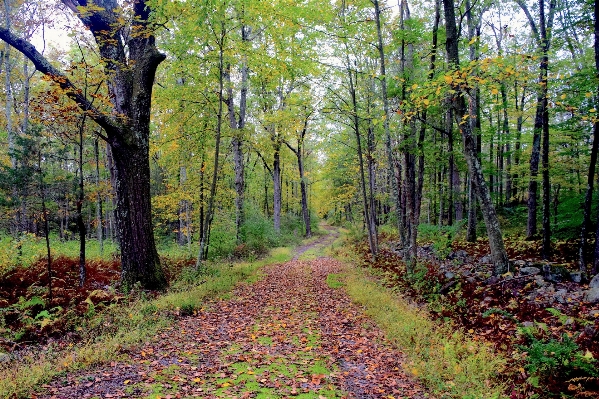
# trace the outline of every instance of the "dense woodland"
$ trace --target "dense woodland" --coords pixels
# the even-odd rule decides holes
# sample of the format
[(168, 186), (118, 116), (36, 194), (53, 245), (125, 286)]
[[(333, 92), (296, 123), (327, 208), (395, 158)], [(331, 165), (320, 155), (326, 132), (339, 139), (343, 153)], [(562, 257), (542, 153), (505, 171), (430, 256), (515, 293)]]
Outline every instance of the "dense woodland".
[[(166, 1), (64, 0), (57, 2), (5, 0), (0, 8), (0, 250), (0, 287), (1, 333), (7, 332), (10, 317), (29, 327), (6, 335), (17, 341), (68, 318), (63, 307), (74, 306), (85, 321), (95, 318), (94, 293), (116, 304), (124, 298), (109, 290), (97, 290), (89, 282), (104, 272), (121, 294), (143, 289), (155, 292), (180, 283), (173, 276), (173, 264), (195, 271), (188, 280), (195, 280), (212, 260), (258, 259), (274, 247), (296, 244), (304, 237), (320, 234), (318, 225), (343, 226), (359, 239), (352, 256), (380, 270), (397, 290), (418, 295), (442, 321), (452, 318), (469, 333), (488, 337), (502, 353), (510, 354), (513, 374), (506, 379), (528, 384), (513, 391), (511, 398), (534, 397), (541, 376), (555, 395), (572, 387), (592, 398), (599, 390), (595, 357), (599, 356), (599, 285), (585, 286), (599, 271), (599, 226), (597, 156), (599, 143), (599, 1), (548, 0), (495, 2), (487, 0), (367, 1), (207, 0)], [(70, 267), (56, 248), (72, 244), (78, 247), (76, 266), (80, 302), (53, 300), (53, 272)], [(24, 287), (27, 298), (14, 294), (11, 302), (3, 296), (15, 272), (42, 263), (45, 271), (34, 271), (36, 285), (45, 277), (48, 286)], [(121, 319), (154, 320), (160, 308), (145, 309)], [(334, 274), (342, 270), (328, 261), (313, 267), (333, 286), (324, 270)], [(177, 316), (196, 312), (199, 305), (173, 306)], [(535, 349), (540, 362), (518, 368)], [(559, 280), (551, 274), (556, 262), (566, 272)], [(56, 331), (74, 330), (75, 324), (63, 321)], [(449, 379), (442, 388), (462, 390)], [(93, 259), (102, 258), (117, 268), (113, 270)], [(458, 281), (455, 268), (467, 269)], [(330, 323), (345, 326), (347, 319)]]
[[(597, 57), (593, 3), (550, 0), (502, 2), (447, 0), (415, 3), (366, 1), (313, 2), (207, 1), (166, 2), (66, 1), (60, 2), (6, 1), (0, 37), (5, 40), (2, 52), (3, 97), (2, 130), (1, 221), (11, 259), (18, 259), (20, 242), (32, 234), (52, 240), (81, 240), (81, 278), (84, 282), (85, 239), (120, 241), (124, 282), (159, 289), (164, 283), (155, 240), (176, 242), (196, 252), (198, 268), (206, 258), (256, 253), (291, 236), (308, 235), (318, 219), (361, 226), (366, 231), (372, 257), (377, 257), (379, 229), (398, 233), (409, 269), (415, 260), (419, 225), (462, 226), (469, 241), (488, 236), (496, 275), (504, 273), (509, 267), (501, 232), (542, 241), (542, 258), (550, 259), (554, 241), (568, 239), (581, 242), (576, 266), (592, 275), (597, 271), (599, 257), (593, 249), (597, 215), (594, 188), (597, 151)], [(68, 25), (59, 46), (45, 44), (47, 29)]]

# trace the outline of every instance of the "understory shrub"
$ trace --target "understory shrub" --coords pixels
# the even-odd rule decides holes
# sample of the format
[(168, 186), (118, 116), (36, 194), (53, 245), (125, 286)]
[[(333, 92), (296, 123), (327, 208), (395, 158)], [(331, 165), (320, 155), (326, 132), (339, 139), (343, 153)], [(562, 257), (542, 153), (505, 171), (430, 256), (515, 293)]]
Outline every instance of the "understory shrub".
[(464, 221), (460, 221), (451, 226), (442, 226), (427, 224), (421, 224), (418, 228), (418, 240), (422, 243), (431, 243), (433, 250), (438, 258), (445, 259), (452, 251), (451, 245), (454, 240), (464, 225)]
[(525, 331), (529, 342), (528, 345), (520, 345), (518, 348), (527, 353), (527, 363), (526, 368), (529, 373), (538, 375), (542, 378), (557, 377), (566, 378), (588, 376), (594, 377), (599, 376), (599, 372), (596, 366), (596, 361), (589, 352), (585, 354), (580, 351), (579, 347), (573, 339), (566, 334), (562, 336), (561, 340), (557, 340), (553, 338), (547, 341), (537, 338), (531, 333)]

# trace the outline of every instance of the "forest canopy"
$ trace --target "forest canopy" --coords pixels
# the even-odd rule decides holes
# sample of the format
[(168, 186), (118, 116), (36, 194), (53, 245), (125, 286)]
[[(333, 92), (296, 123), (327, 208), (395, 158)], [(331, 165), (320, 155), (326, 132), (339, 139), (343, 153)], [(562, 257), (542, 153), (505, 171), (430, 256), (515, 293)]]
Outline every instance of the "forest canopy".
[[(363, 229), (373, 258), (378, 255), (380, 231), (396, 233), (409, 270), (415, 264), (419, 226), (457, 227), (469, 241), (488, 239), (495, 274), (503, 274), (510, 266), (503, 239), (507, 236), (542, 240), (542, 258), (549, 259), (556, 241), (577, 240), (579, 251), (573, 266), (590, 275), (598, 272), (596, 166), (599, 128), (597, 115), (599, 51), (595, 3), (553, 0), (493, 2), (485, 0), (359, 1), (162, 1), (68, 0), (53, 2), (5, 0), (0, 35), (2, 41), (0, 139), (0, 230), (10, 249), (2, 263), (22, 263), (22, 243), (32, 236), (47, 238), (49, 264), (52, 241), (80, 240), (80, 282), (85, 280), (85, 240), (118, 243), (124, 285), (163, 289), (166, 284), (157, 249), (169, 242), (194, 255), (197, 269), (211, 257), (258, 256), (270, 247), (311, 235), (319, 219)], [(59, 47), (45, 42), (60, 25)]]

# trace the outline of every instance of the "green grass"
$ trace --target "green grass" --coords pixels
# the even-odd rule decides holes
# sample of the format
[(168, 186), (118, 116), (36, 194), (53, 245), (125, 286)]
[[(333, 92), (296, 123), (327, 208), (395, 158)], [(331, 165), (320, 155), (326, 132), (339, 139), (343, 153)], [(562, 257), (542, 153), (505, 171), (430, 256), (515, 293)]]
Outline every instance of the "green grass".
[[(24, 234), (17, 240), (1, 232), (0, 237), (0, 274), (10, 269), (19, 265), (29, 265), (38, 259), (46, 257), (46, 245), (44, 237), (31, 234)], [(118, 245), (114, 242), (108, 240), (104, 241), (102, 252), (98, 240), (92, 239), (86, 241), (86, 257), (89, 259), (109, 259), (114, 255), (118, 254)], [(61, 241), (56, 233), (50, 235), (51, 252), (53, 257), (64, 256), (74, 258), (79, 258), (79, 240)], [(19, 243), (21, 247), (19, 252)]]
[(391, 292), (375, 282), (362, 270), (350, 269), (345, 278), (345, 287), (352, 300), (365, 307), (366, 312), (386, 333), (389, 339), (401, 349), (407, 357), (406, 370), (411, 374), (420, 379), (438, 396), (444, 398), (469, 398), (473, 399), (492, 398), (501, 398), (505, 386), (497, 380), (506, 362), (501, 355), (494, 353), (490, 345), (477, 340), (449, 325), (440, 325), (431, 320), (426, 312), (395, 297)]
[(432, 320), (427, 312), (398, 297), (389, 289), (384, 287), (366, 270), (353, 266), (346, 251), (336, 250), (336, 254), (343, 257), (343, 261), (348, 265), (342, 275), (344, 288), (353, 301), (364, 307), (366, 313), (385, 331), (386, 335), (406, 356), (404, 367), (407, 372), (420, 380), (439, 398), (485, 399), (502, 398), (506, 383), (500, 381), (501, 373), (507, 362), (500, 354), (494, 352), (490, 344), (483, 342), (449, 324), (440, 324)]
[(335, 289), (340, 288), (344, 285), (342, 281), (340, 281), (340, 275), (331, 273), (327, 275), (326, 282), (329, 287)]
[(31, 391), (48, 382), (54, 377), (69, 372), (123, 357), (123, 349), (135, 346), (154, 337), (156, 333), (172, 324), (174, 314), (184, 309), (196, 310), (206, 303), (206, 299), (225, 295), (241, 282), (252, 282), (260, 278), (260, 268), (268, 264), (280, 263), (290, 259), (292, 251), (288, 248), (277, 248), (272, 250), (269, 257), (256, 262), (244, 262), (231, 265), (213, 264), (208, 268), (214, 272), (202, 276), (203, 282), (198, 285), (179, 286), (156, 299), (150, 300), (139, 299), (131, 301), (128, 305), (114, 304), (102, 312), (89, 317), (77, 330), (84, 339), (80, 343), (65, 349), (50, 346), (46, 351), (25, 353), (17, 360), (11, 360), (0, 364), (0, 398), (20, 398), (29, 397)]

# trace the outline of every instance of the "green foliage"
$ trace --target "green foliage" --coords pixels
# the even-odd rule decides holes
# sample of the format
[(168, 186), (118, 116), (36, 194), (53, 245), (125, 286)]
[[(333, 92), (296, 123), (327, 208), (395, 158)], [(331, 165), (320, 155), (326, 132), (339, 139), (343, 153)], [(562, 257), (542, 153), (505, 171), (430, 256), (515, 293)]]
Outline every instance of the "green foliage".
[(436, 268), (431, 265), (419, 262), (417, 262), (412, 273), (408, 277), (415, 290), (430, 301), (434, 301), (438, 296), (439, 290), (441, 286)]
[(420, 242), (427, 243), (432, 243), (432, 247), (436, 255), (441, 259), (445, 259), (452, 251), (451, 245), (455, 238), (461, 231), (464, 225), (464, 221), (460, 221), (451, 226), (442, 226), (427, 224), (420, 224), (418, 227), (418, 237)]
[(527, 353), (527, 363), (526, 368), (530, 373), (539, 375), (544, 378), (552, 376), (572, 377), (585, 376), (599, 376), (599, 371), (596, 366), (596, 361), (589, 352), (585, 355), (580, 351), (578, 345), (565, 333), (560, 340), (552, 339), (545, 341), (538, 339), (529, 334), (529, 344), (525, 346), (519, 346), (519, 348)]

